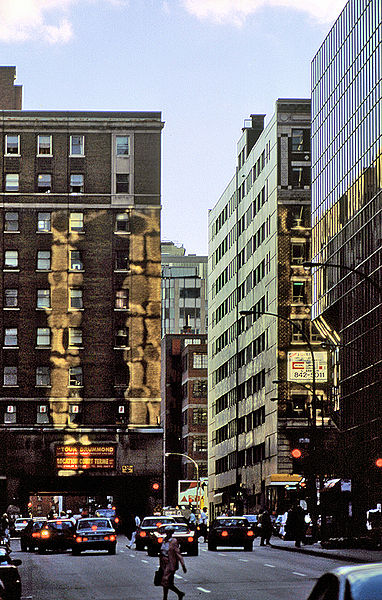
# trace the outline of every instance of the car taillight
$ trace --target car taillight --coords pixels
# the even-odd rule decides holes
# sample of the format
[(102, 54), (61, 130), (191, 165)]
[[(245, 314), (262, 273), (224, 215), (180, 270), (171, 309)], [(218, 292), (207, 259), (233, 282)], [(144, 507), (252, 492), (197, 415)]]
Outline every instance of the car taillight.
[(115, 541), (116, 540), (116, 536), (114, 535), (110, 535), (110, 541)]
[(76, 540), (74, 540), (78, 543), (82, 542), (82, 537), (76, 537)]
[(145, 537), (146, 536), (146, 532), (142, 531), (139, 533), (140, 537)]
[(38, 532), (34, 532), (33, 534), (32, 532), (32, 537), (35, 538), (36, 538), (40, 537), (40, 533)]
[(83, 540), (84, 542), (89, 540), (88, 539), (87, 537), (83, 537)]
[(48, 538), (50, 535), (49, 531), (45, 530), (41, 531), (41, 537), (44, 538)]
[(104, 536), (104, 540), (107, 541), (109, 541), (109, 536)]
[(247, 533), (247, 536), (251, 536), (250, 537), (254, 535), (254, 532), (251, 530), (250, 529)]
[(227, 537), (228, 535), (228, 531), (225, 530), (221, 532), (221, 536), (223, 537)]
[(114, 521), (115, 521), (116, 525), (117, 524), (119, 523), (119, 519), (117, 516)]
[(195, 539), (191, 536), (187, 538), (188, 543), (189, 542), (193, 542), (194, 540)]
[(92, 525), (91, 528), (94, 532), (95, 531), (97, 530), (97, 525)]
[(158, 543), (162, 543), (164, 539), (165, 538), (159, 537), (158, 538)]
[(156, 524), (157, 529), (158, 528), (161, 527), (162, 524), (159, 522), (157, 523)]

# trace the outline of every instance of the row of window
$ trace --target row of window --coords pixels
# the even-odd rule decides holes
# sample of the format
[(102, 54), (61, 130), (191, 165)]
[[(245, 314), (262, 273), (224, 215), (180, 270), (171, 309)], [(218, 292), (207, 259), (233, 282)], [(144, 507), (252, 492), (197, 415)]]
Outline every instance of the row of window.
[[(182, 423), (185, 427), (189, 422), (193, 425), (207, 425), (207, 408), (203, 407), (199, 407), (183, 411), (182, 416)], [(189, 413), (191, 413), (191, 419), (188, 418)]]
[[(36, 270), (41, 271), (50, 271), (52, 254), (51, 250), (37, 250)], [(19, 267), (19, 254), (18, 250), (5, 250), (3, 268), (11, 270), (18, 269)], [(115, 270), (129, 271), (129, 250), (118, 250), (115, 254), (115, 259), (114, 266)], [(84, 271), (84, 266), (80, 251), (76, 250), (71, 250), (69, 253), (69, 270), (78, 271)]]
[[(4, 232), (20, 232), (20, 216), (18, 211), (5, 211), (4, 216)], [(37, 212), (37, 218), (36, 229), (38, 233), (52, 231), (52, 212)], [(85, 231), (84, 226), (84, 212), (69, 212), (69, 231), (76, 233)], [(114, 231), (120, 233), (125, 233), (130, 231), (130, 223), (129, 214), (125, 212), (115, 214)]]
[[(45, 289), (37, 289), (36, 294), (36, 309), (48, 309), (52, 308), (51, 301), (51, 291), (49, 287)], [(83, 296), (83, 288), (69, 288), (69, 309), (84, 309)], [(118, 310), (128, 310), (129, 306), (129, 289), (122, 289), (116, 290), (115, 297), (114, 308)], [(6, 288), (4, 291), (4, 308), (18, 308), (18, 288)]]
[[(4, 154), (7, 156), (21, 156), (21, 139), (20, 134), (6, 134), (4, 142)], [(37, 156), (53, 156), (53, 135), (39, 134), (38, 133), (36, 142), (37, 146)], [(80, 157), (85, 155), (85, 135), (70, 135), (69, 148), (69, 152), (70, 156)], [(130, 140), (129, 136), (123, 135), (117, 135), (115, 139), (115, 152), (117, 156), (128, 156), (130, 153)]]
[[(51, 387), (51, 370), (49, 366), (37, 366), (35, 373), (35, 383), (36, 387)], [(4, 366), (3, 371), (3, 386), (18, 386), (18, 366)], [(68, 375), (68, 387), (83, 387), (83, 371), (82, 367), (78, 366), (76, 367), (70, 367)]]
[[(51, 347), (52, 333), (50, 327), (37, 327), (36, 332), (36, 347), (45, 349)], [(68, 327), (68, 348), (83, 348), (83, 332), (81, 328), (76, 328)], [(18, 327), (6, 327), (4, 330), (4, 348), (18, 348), (19, 336), (18, 331)], [(129, 329), (126, 327), (121, 327), (120, 329), (116, 329), (114, 339), (115, 347), (126, 348), (129, 344)]]
[(260, 444), (238, 452), (233, 452), (215, 461), (215, 473), (218, 474), (232, 470), (238, 467), (252, 466), (264, 460), (265, 456), (265, 443)]
[[(83, 173), (71, 173), (69, 180), (69, 193), (74, 194), (81, 194), (85, 193), (85, 182)], [(38, 174), (36, 184), (36, 193), (47, 193), (54, 192), (52, 181), (52, 174), (48, 173)], [(4, 191), (9, 193), (20, 192), (20, 173), (6, 173), (4, 177)], [(128, 194), (130, 189), (129, 182), (129, 174), (125, 173), (115, 173), (115, 190), (117, 194)]]
[[(18, 422), (22, 423), (26, 423), (23, 413), (23, 406), (19, 407), (14, 404), (8, 404), (5, 408), (3, 420), (5, 424), (14, 424)], [(50, 415), (49, 406), (46, 404), (38, 404), (36, 407), (36, 413), (35, 424), (46, 424), (53, 423), (52, 416)], [(82, 404), (69, 404), (68, 421), (72, 423), (78, 423), (82, 421)], [(116, 422), (120, 422), (125, 420), (125, 405), (118, 405), (117, 409), (114, 408)], [(18, 418), (18, 412), (21, 412), (21, 418)], [(30, 419), (30, 413), (28, 409), (28, 416)]]

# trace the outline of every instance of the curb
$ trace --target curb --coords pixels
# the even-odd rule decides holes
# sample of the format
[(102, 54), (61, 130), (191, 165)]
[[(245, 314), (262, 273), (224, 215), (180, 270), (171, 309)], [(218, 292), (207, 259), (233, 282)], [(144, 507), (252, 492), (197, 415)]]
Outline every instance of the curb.
[(277, 549), (291, 552), (307, 554), (313, 556), (317, 556), (336, 560), (340, 560), (348, 562), (359, 563), (367, 563), (382, 562), (382, 553), (379, 553), (379, 556), (373, 557), (363, 557), (350, 555), (348, 554), (333, 553), (328, 554), (331, 551), (308, 549), (310, 548), (304, 548), (288, 547), (275, 544), (272, 544), (271, 547)]

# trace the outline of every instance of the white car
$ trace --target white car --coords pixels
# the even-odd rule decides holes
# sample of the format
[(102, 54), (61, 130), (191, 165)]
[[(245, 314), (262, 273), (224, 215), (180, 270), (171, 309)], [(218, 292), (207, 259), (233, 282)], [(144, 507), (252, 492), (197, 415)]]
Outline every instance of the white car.
[(354, 566), (346, 566), (338, 568), (326, 573), (319, 578), (307, 600), (382, 600), (382, 563), (370, 563)]

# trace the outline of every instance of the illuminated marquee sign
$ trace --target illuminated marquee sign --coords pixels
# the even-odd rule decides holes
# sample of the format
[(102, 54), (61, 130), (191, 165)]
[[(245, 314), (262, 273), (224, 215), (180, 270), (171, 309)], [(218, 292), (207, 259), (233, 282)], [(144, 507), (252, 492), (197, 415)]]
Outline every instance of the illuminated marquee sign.
[(115, 469), (115, 445), (92, 445), (88, 446), (68, 445), (60, 445), (55, 448), (56, 466), (57, 469), (79, 470), (94, 469)]

